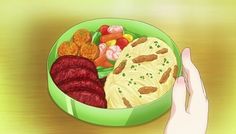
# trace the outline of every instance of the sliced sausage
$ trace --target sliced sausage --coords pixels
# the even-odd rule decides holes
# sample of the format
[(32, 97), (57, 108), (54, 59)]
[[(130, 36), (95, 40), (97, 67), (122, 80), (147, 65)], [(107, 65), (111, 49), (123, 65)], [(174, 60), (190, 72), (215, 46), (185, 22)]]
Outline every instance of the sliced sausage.
[(107, 107), (107, 103), (106, 99), (102, 97), (97, 94), (90, 91), (82, 90), (78, 90), (80, 91), (71, 92), (70, 91), (67, 95), (80, 102), (88, 105), (101, 108), (105, 108)]
[(128, 100), (124, 97), (122, 97), (123, 102), (124, 104), (127, 108), (131, 108), (132, 106)]
[(163, 54), (168, 52), (168, 49), (167, 48), (163, 48), (159, 50), (155, 53), (158, 54)]
[(57, 73), (53, 79), (57, 86), (58, 85), (59, 85), (66, 82), (77, 79), (87, 79), (96, 80), (94, 81), (98, 80), (98, 75), (95, 73), (89, 70), (90, 69), (83, 68), (77, 67), (79, 68), (70, 68), (60, 71), (62, 72)]
[(147, 94), (152, 93), (157, 91), (157, 87), (148, 86), (144, 86), (144, 87), (139, 88), (138, 92), (141, 94)]
[(143, 43), (147, 41), (147, 37), (140, 37), (140, 38), (136, 40), (136, 41), (131, 44), (132, 47), (134, 47), (138, 45), (139, 44)]
[(121, 73), (124, 68), (125, 68), (127, 60), (124, 60), (114, 69), (113, 74), (117, 74)]
[(105, 94), (102, 86), (99, 80), (95, 81), (87, 79), (82, 79), (80, 80), (73, 80), (65, 83), (61, 85), (59, 85), (59, 87), (62, 91), (66, 93), (68, 92), (77, 91), (81, 89), (86, 89), (86, 88), (90, 89), (94, 92), (102, 96), (103, 98), (105, 95)]
[(85, 58), (78, 56), (68, 55), (64, 55), (66, 56), (62, 56), (57, 59), (53, 64), (51, 68), (51, 69), (50, 73), (53, 78), (58, 72), (59, 72), (65, 69), (70, 68), (78, 67), (90, 69), (92, 71), (96, 73), (96, 67), (93, 62)]
[(102, 87), (104, 87), (106, 80), (107, 77), (104, 77), (100, 79), (99, 80), (102, 85)]
[(137, 57), (136, 56), (133, 60), (132, 58), (133, 63), (140, 63), (150, 61), (156, 60), (158, 58), (157, 55), (153, 54), (149, 54), (151, 55), (141, 55)]
[(163, 74), (160, 80), (159, 81), (160, 84), (165, 83), (169, 77), (171, 70), (171, 68), (168, 68)]
[(178, 70), (178, 66), (176, 64), (174, 67), (173, 74), (173, 78), (176, 79), (177, 77)]

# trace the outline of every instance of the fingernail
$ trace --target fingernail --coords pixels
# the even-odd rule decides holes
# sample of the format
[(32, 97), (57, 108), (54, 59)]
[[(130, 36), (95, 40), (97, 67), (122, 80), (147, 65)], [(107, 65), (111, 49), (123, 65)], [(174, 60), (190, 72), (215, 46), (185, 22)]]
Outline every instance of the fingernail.
[(190, 58), (190, 49), (189, 48), (185, 48), (182, 53), (183, 58), (187, 58), (186, 59)]

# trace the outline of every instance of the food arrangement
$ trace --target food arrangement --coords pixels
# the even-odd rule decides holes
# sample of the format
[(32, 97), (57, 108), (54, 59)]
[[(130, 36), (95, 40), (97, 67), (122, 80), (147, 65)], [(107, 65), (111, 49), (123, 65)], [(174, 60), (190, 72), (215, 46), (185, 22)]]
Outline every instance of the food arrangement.
[(114, 109), (119, 108), (129, 108), (148, 103), (153, 101), (159, 98), (167, 92), (173, 85), (174, 81), (177, 76), (178, 68), (176, 58), (172, 50), (166, 43), (159, 39), (154, 37), (149, 37), (128, 31), (125, 27), (118, 25), (101, 25), (103, 26), (98, 26), (97, 31), (90, 31), (86, 29), (78, 29), (73, 35), (69, 41), (66, 41), (59, 45), (57, 52), (58, 57), (50, 69), (50, 74), (54, 82), (60, 90), (72, 98), (80, 102), (94, 107)]
[(178, 68), (175, 56), (171, 49), (165, 43), (159, 39), (152, 37), (142, 37), (135, 40), (128, 45), (124, 48), (114, 66), (113, 72), (108, 75), (104, 89), (105, 89), (107, 103), (109, 108), (128, 108), (137, 106), (142, 104), (146, 104), (155, 100), (159, 98), (169, 90), (172, 86), (174, 82), (177, 75)]
[(96, 68), (93, 63), (89, 60), (85, 58), (78, 56), (70, 55), (66, 55), (58, 58), (53, 65), (50, 72), (53, 79), (56, 85), (65, 93), (71, 97), (83, 103), (93, 106), (97, 107), (106, 108), (106, 103), (105, 96), (102, 84), (101, 83), (98, 78), (97, 71), (96, 73)]

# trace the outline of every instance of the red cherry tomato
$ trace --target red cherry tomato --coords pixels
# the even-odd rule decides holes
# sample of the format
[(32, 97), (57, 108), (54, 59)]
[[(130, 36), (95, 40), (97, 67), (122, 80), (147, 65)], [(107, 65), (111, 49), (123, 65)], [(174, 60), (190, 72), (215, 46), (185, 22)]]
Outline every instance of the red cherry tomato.
[(99, 30), (103, 36), (104, 35), (109, 34), (108, 30), (109, 26), (107, 25), (102, 25), (99, 29)]
[(126, 38), (122, 37), (118, 39), (117, 40), (116, 44), (123, 50), (123, 48), (127, 46), (129, 43), (129, 42)]

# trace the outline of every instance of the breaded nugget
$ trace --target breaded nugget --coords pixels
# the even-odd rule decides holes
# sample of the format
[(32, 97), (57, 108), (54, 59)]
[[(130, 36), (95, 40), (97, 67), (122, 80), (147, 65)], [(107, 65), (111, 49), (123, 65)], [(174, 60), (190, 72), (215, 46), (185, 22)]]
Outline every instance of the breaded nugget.
[(80, 54), (81, 56), (86, 58), (92, 61), (94, 61), (97, 57), (98, 59), (99, 54), (99, 50), (98, 46), (92, 43), (83, 45), (82, 46), (80, 50)]
[(88, 30), (84, 29), (79, 29), (73, 36), (73, 41), (77, 44), (79, 48), (85, 43), (87, 43), (91, 42), (92, 37), (91, 36), (90, 32)]
[(78, 55), (79, 49), (79, 47), (73, 42), (64, 42), (59, 46), (58, 50), (58, 54), (59, 58), (60, 56), (69, 55)]

